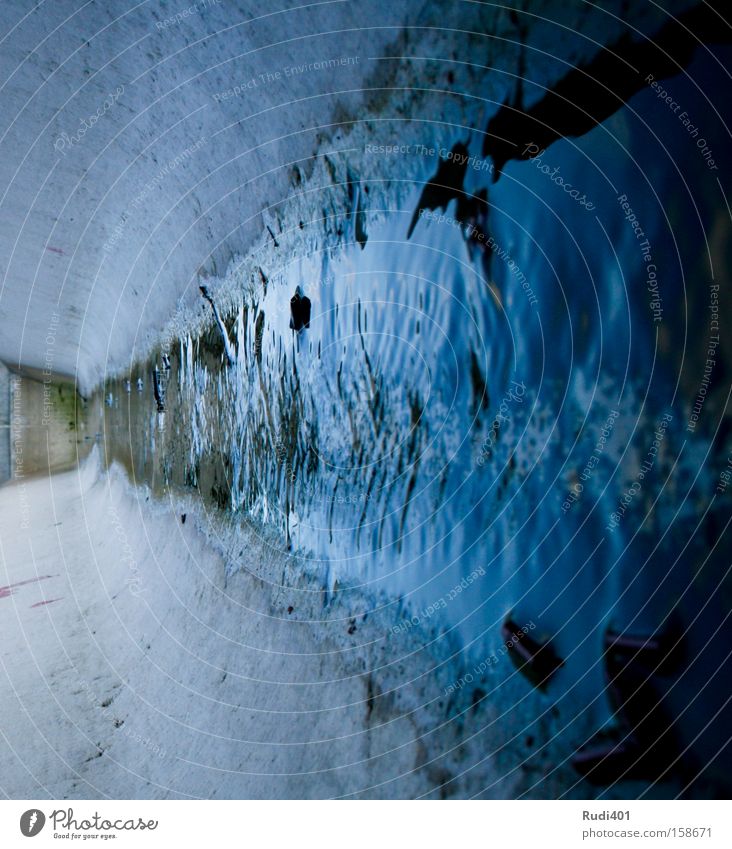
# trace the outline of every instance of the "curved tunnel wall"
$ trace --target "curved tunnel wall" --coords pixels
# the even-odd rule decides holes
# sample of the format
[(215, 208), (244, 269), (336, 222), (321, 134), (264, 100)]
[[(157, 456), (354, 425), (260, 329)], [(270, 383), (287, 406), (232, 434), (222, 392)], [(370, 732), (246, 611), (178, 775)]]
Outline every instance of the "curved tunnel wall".
[[(3, 6), (4, 31), (0, 40), (1, 115), (0, 120), (0, 280), (0, 360), (76, 377), (85, 393), (106, 373), (144, 355), (177, 308), (198, 307), (197, 274), (223, 276), (234, 256), (243, 256), (264, 231), (265, 218), (278, 219), (283, 201), (297, 192), (326, 152), (330, 152), (328, 176), (336, 183), (369, 168), (388, 178), (391, 166), (383, 156), (368, 162), (349, 136), (356, 125), (380, 142), (406, 140), (416, 127), (435, 133), (466, 125), (466, 114), (490, 114), (515, 81), (511, 70), (521, 44), (508, 8), (499, 14), (475, 4), (325, 2), (305, 5), (287, 3), (272, 9), (253, 2), (147, 3), (9, 2)], [(548, 0), (534, 5), (536, 47), (525, 61), (541, 69), (543, 48), (562, 52), (562, 27), (544, 31), (542, 15), (571, 26), (576, 10)], [(587, 41), (581, 49), (573, 41), (568, 61), (619, 33), (623, 22), (611, 13), (583, 14)], [(461, 62), (456, 45), (461, 42), (485, 57), (485, 65)], [(423, 176), (430, 164), (415, 159), (399, 177)], [(312, 219), (330, 206), (318, 194), (309, 205)], [(644, 10), (635, 26), (657, 24), (658, 17)], [(346, 191), (335, 192), (342, 203), (338, 213), (347, 211)], [(430, 56), (449, 57), (455, 64), (428, 61)], [(337, 59), (337, 67), (317, 65)]]

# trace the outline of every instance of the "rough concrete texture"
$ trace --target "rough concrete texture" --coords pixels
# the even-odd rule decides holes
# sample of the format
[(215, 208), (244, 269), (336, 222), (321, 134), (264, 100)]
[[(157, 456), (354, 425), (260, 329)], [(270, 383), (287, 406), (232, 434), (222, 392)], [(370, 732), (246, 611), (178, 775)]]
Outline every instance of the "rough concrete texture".
[[(1, 715), (3, 719), (0, 792), (13, 798), (284, 797), (363, 796), (376, 797), (553, 795), (574, 783), (561, 769), (545, 780), (556, 742), (537, 755), (541, 743), (551, 739), (556, 720), (545, 717), (540, 726), (545, 739), (525, 742), (529, 716), (543, 715), (546, 708), (506, 660), (493, 676), (511, 710), (490, 694), (477, 704), (466, 703), (467, 692), (445, 695), (460, 673), (460, 663), (446, 651), (445, 640), (388, 640), (395, 608), (372, 609), (368, 600), (350, 591), (329, 600), (294, 560), (286, 561), (249, 527), (234, 533), (193, 503), (184, 506), (186, 518), (129, 486), (119, 469), (103, 476), (95, 452), (79, 471), (17, 483), (0, 490), (0, 554), (7, 586), (0, 588)], [(226, 575), (245, 550), (252, 567)]]
[[(565, 30), (567, 62), (591, 54), (622, 32), (622, 2), (609, 3), (603, 8), (546, 1), (531, 4), (533, 26), (519, 32), (506, 9), (465, 3), (373, 2), (332, 2), (272, 10), (252, 2), (200, 3), (200, 10), (176, 20), (186, 4), (84, 3), (79, 0), (33, 4), (24, 0), (4, 4), (0, 56), (0, 327), (0, 360), (76, 377), (85, 393), (109, 370), (118, 370), (147, 351), (177, 308), (198, 309), (198, 274), (224, 276), (234, 257), (242, 257), (265, 231), (264, 220), (285, 220), (288, 198), (301, 209), (303, 186), (313, 189), (304, 202), (310, 218), (347, 211), (346, 191), (336, 185), (353, 165), (357, 174), (377, 165), (383, 179), (390, 163), (363, 157), (363, 136), (384, 143), (401, 133), (454, 132), (455, 127), (482, 126), (470, 120), (492, 113), (515, 83), (518, 52), (526, 47), (526, 74), (558, 75), (546, 52), (562, 55)], [(638, 12), (635, 26), (652, 30), (665, 15), (650, 8)], [(331, 185), (310, 184), (307, 179), (329, 154)], [(346, 62), (329, 71), (309, 66), (330, 58)], [(587, 35), (583, 49), (570, 36), (575, 26)], [(416, 160), (406, 179), (429, 166)], [(469, 49), (473, 65), (459, 59)], [(360, 127), (355, 149), (350, 135)], [(56, 331), (47, 345), (49, 326)]]

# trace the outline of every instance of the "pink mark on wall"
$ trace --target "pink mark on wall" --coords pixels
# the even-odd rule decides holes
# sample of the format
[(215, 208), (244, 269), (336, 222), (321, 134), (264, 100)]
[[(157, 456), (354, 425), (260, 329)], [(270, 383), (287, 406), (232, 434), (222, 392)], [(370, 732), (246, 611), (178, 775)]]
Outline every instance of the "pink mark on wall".
[(51, 604), (58, 601), (63, 600), (63, 596), (59, 598), (46, 600), (31, 605), (31, 608), (36, 608)]
[(60, 248), (51, 246), (46, 246), (46, 250), (55, 253), (59, 255), (65, 255), (64, 250)]
[(13, 594), (13, 593), (16, 588), (30, 584), (39, 582), (56, 576), (46, 575), (48, 576), (43, 576), (18, 582), (4, 587), (0, 587), (0, 599), (6, 598)]

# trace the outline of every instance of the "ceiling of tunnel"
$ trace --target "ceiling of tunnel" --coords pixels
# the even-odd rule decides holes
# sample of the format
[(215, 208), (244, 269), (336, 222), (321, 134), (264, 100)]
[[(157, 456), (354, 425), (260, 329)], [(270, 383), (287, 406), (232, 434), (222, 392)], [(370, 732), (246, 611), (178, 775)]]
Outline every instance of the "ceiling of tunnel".
[[(405, 66), (399, 55), (425, 56), (448, 25), (482, 38), (480, 6), (457, 3), (450, 6), (401, 0), (366, 4), (333, 0), (305, 5), (290, 2), (276, 10), (255, 2), (146, 3), (44, 2), (34, 4), (22, 0), (3, 4), (0, 68), (0, 358), (9, 364), (76, 376), (82, 391), (88, 391), (105, 375), (146, 354), (175, 309), (197, 303), (197, 274), (222, 275), (234, 255), (243, 255), (263, 230), (262, 209), (274, 210), (293, 190), (293, 162), (307, 172), (307, 164), (326, 142), (347, 157), (349, 144), (337, 134), (337, 121), (350, 128), (349, 116), (367, 117), (386, 103), (381, 90), (394, 84), (380, 58), (397, 56), (389, 68)], [(459, 120), (461, 106), (440, 91), (441, 118)], [(613, 19), (599, 21), (607, 38), (612, 34)], [(419, 64), (420, 80), (431, 82), (424, 64)], [(326, 73), (318, 63), (337, 60)], [(509, 38), (503, 52), (518, 49)], [(530, 57), (540, 66), (541, 52)], [(455, 74), (466, 72), (458, 60)], [(410, 117), (397, 107), (397, 118)]]
[[(0, 136), (0, 234), (2, 274), (0, 357), (9, 362), (78, 375), (81, 387), (89, 387), (114, 363), (157, 331), (182, 297), (193, 292), (197, 269), (218, 270), (262, 228), (255, 213), (287, 194), (290, 175), (285, 163), (312, 156), (317, 143), (314, 125), (328, 123), (336, 102), (355, 102), (369, 68), (358, 33), (359, 9), (354, 4), (324, 3), (276, 13), (257, 3), (202, 3), (194, 26), (191, 15), (176, 21), (176, 4), (106, 4), (63, 2), (28, 7), (27, 2), (4, 5), (5, 32), (0, 51), (3, 105)], [(329, 74), (297, 69), (330, 58), (347, 59), (338, 69), (338, 86)], [(405, 3), (390, 3), (379, 10), (382, 27), (403, 19)], [(375, 51), (395, 35), (393, 28), (375, 31), (370, 45)], [(353, 93), (329, 94), (336, 87)]]

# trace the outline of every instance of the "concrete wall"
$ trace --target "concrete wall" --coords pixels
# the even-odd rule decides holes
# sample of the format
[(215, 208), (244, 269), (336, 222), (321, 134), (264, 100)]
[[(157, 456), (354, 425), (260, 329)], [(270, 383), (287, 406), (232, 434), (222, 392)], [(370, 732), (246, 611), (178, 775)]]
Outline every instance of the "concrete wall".
[(97, 429), (92, 422), (88, 432), (88, 416), (77, 416), (77, 398), (73, 383), (45, 382), (18, 375), (12, 375), (10, 431), (12, 477), (54, 473), (75, 466), (79, 460), (88, 454), (93, 441), (94, 433)]
[[(458, 675), (445, 654), (445, 639), (423, 646), (419, 638), (389, 642), (388, 631), (398, 611), (374, 609), (356, 590), (324, 605), (321, 589), (309, 581), (300, 564), (284, 558), (246, 526), (230, 535), (199, 504), (178, 505), (188, 516), (184, 525), (170, 503), (155, 504), (144, 490), (130, 488), (119, 470), (102, 476), (95, 453), (78, 472), (16, 483), (0, 490), (0, 792), (11, 798), (244, 798), (360, 795), (374, 797), (514, 795), (531, 786), (557, 755), (553, 721), (543, 724), (547, 736), (530, 752), (523, 749), (523, 734), (512, 747), (504, 745), (542, 705), (540, 694), (525, 696), (515, 674), (503, 691), (507, 700), (521, 708), (507, 711), (487, 698), (472, 706), (468, 692), (447, 699), (443, 691)], [(567, 767), (553, 773), (540, 790), (551, 796), (573, 779)], [(241, 550), (246, 550), (247, 565), (231, 572)], [(521, 768), (529, 755), (535, 770)]]
[(10, 479), (11, 471), (10, 434), (10, 373), (0, 362), (0, 484)]
[[(395, 121), (370, 127), (384, 141), (399, 135), (413, 117), (420, 132), (439, 129), (439, 120), (461, 126), (468, 110), (489, 113), (509, 88), (520, 43), (508, 11), (478, 4), (403, 1), (287, 4), (282, 12), (250, 0), (204, 1), (183, 17), (190, 3), (156, 3), (7, 0), (0, 33), (0, 360), (76, 376), (87, 393), (108, 368), (118, 369), (147, 350), (178, 305), (198, 305), (197, 273), (223, 275), (233, 256), (243, 254), (265, 230), (262, 210), (274, 222), (285, 199), (302, 193), (317, 155), (328, 155), (335, 179), (346, 179), (347, 168), (363, 159), (363, 149), (351, 150), (353, 124), (388, 115)], [(582, 24), (588, 55), (621, 31), (622, 20), (583, 6)], [(531, 8), (572, 27), (579, 11), (571, 4), (542, 0)], [(563, 30), (536, 25), (537, 45), (562, 54)], [(488, 65), (444, 62), (468, 48)], [(326, 201), (318, 191), (307, 208), (311, 217), (322, 217)], [(662, 16), (650, 6), (637, 12), (636, 27)], [(542, 71), (542, 50), (529, 53), (526, 72)], [(432, 167), (399, 161), (402, 176)], [(327, 71), (311, 65), (334, 58), (347, 62)], [(444, 56), (437, 64), (407, 57)], [(379, 173), (388, 175), (392, 166), (380, 158)], [(619, 13), (622, 2), (605, 4)], [(470, 99), (454, 96), (467, 89)]]

